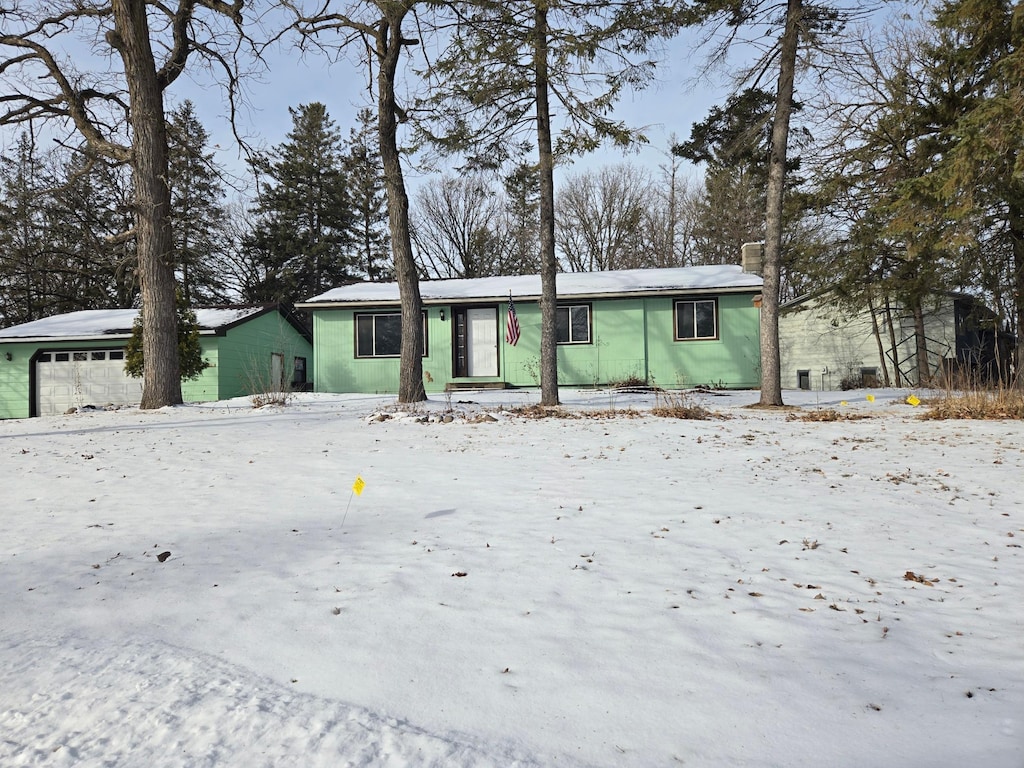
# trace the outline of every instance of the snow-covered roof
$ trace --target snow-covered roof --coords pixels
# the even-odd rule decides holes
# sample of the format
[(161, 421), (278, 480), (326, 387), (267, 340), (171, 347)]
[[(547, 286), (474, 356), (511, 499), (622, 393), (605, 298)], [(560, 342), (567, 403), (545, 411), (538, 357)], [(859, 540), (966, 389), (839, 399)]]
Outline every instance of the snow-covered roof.
[[(130, 335), (133, 324), (139, 309), (105, 309), (101, 310), (84, 310), (57, 315), (3, 329), (0, 329), (0, 340), (54, 339), (59, 338), (98, 338)], [(199, 308), (194, 310), (202, 333), (210, 333), (265, 311), (263, 306), (221, 308)]]
[[(625, 270), (600, 272), (559, 273), (556, 279), (558, 297), (587, 297), (618, 296), (651, 293), (760, 290), (763, 279), (758, 275), (744, 272), (739, 265), (714, 265), (680, 268)], [(538, 299), (542, 293), (540, 275), (421, 281), (419, 285), (423, 302), (498, 300), (512, 295), (515, 299)], [(333, 289), (297, 305), (301, 307), (339, 303), (386, 303), (400, 301), (398, 283), (367, 283), (349, 285)]]

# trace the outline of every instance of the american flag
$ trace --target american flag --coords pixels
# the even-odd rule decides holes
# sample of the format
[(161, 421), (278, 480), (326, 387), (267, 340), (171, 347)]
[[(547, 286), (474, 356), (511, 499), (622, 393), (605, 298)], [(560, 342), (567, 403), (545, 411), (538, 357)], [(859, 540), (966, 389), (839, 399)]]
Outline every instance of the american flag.
[(510, 293), (508, 305), (508, 310), (505, 339), (508, 344), (515, 346), (520, 338), (520, 327), (518, 321), (516, 312), (512, 298)]

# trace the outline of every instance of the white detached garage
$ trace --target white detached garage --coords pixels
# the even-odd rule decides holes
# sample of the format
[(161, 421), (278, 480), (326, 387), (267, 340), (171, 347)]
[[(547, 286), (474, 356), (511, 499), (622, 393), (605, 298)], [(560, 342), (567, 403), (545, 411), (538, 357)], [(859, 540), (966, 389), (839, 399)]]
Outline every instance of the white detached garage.
[[(125, 345), (130, 336), (137, 309), (85, 310), (56, 316), (0, 330), (0, 418), (57, 415), (82, 406), (135, 405), (142, 400), (142, 380), (129, 377), (124, 373)], [(210, 366), (198, 379), (181, 383), (185, 401), (211, 401), (262, 392), (309, 388), (312, 382), (308, 364), (312, 359), (311, 334), (291, 311), (277, 305), (195, 309), (204, 357)]]

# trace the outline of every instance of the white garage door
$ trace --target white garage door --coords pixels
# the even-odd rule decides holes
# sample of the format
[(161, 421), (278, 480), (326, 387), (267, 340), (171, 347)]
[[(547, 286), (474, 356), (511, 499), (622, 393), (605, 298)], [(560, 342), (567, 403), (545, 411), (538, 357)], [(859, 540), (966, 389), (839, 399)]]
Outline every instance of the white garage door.
[(38, 415), (52, 415), (64, 413), (72, 407), (116, 405), (135, 405), (142, 401), (142, 380), (128, 377), (124, 371), (124, 349), (113, 350), (64, 351), (41, 354), (36, 364), (36, 399)]

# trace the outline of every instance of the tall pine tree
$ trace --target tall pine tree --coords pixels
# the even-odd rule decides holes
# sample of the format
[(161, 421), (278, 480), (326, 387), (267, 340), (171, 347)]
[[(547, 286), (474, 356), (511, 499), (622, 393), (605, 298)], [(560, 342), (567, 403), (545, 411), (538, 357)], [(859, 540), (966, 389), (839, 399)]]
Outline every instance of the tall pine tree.
[(344, 162), (344, 166), (353, 218), (354, 254), (354, 269), (363, 274), (371, 281), (391, 280), (393, 276), (393, 267), (390, 255), (386, 196), (384, 190), (383, 173), (377, 139), (375, 117), (372, 110), (365, 108), (356, 113), (357, 125), (351, 130)]
[(177, 279), (187, 306), (226, 303), (227, 295), (221, 269), (226, 241), (224, 231), (225, 211), (222, 205), (224, 194), (220, 171), (215, 165), (212, 152), (208, 151), (209, 136), (196, 115), (193, 103), (188, 99), (170, 113), (168, 128), (169, 158), (168, 176), (171, 198), (172, 231)]
[(353, 217), (344, 170), (345, 148), (337, 128), (323, 104), (315, 102), (290, 109), (292, 128), (285, 141), (254, 163), (260, 187), (254, 212), (256, 225), (243, 247), (254, 249), (268, 267), (266, 281), (258, 293), (264, 301), (292, 301), (306, 299), (352, 279), (357, 267), (353, 258)]

